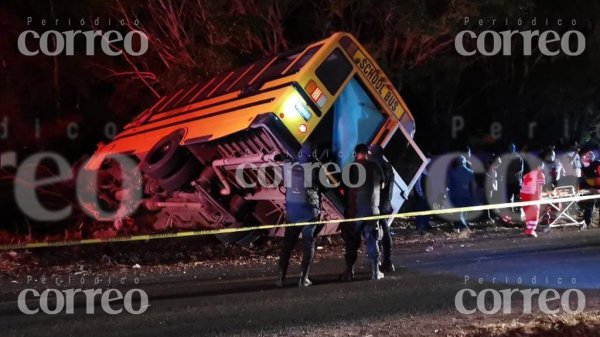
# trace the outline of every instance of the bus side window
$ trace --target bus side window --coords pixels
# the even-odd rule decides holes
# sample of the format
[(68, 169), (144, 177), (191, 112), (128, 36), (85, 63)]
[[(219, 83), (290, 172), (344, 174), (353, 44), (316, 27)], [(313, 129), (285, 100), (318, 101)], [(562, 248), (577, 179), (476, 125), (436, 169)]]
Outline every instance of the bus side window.
[(321, 44), (317, 45), (310, 48), (303, 54), (300, 57), (294, 64), (292, 64), (291, 68), (286, 71), (284, 75), (288, 75), (293, 74), (299, 71), (312, 57), (319, 50), (322, 45), (323, 44)]
[(344, 81), (352, 71), (352, 66), (340, 50), (337, 47), (316, 70), (315, 73), (319, 79), (325, 86), (331, 95), (335, 95)]

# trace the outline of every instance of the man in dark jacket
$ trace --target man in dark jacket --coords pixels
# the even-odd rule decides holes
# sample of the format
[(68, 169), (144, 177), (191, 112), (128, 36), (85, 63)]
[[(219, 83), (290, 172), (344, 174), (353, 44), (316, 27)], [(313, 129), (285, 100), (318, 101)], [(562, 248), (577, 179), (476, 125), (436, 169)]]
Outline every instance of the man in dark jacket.
[[(284, 177), (286, 184), (286, 215), (288, 223), (309, 222), (318, 220), (320, 215), (320, 200), (318, 176), (318, 170), (311, 165), (312, 149), (306, 142), (302, 147), (296, 162), (284, 164)], [(287, 271), (291, 253), (301, 233), (303, 238), (303, 258), (301, 264), (301, 272), (299, 286), (308, 288), (312, 283), (308, 277), (310, 267), (315, 251), (315, 239), (322, 226), (309, 225), (305, 226), (286, 227), (283, 244), (279, 262), (279, 274), (276, 285), (282, 288), (285, 284)], [(308, 174), (306, 170), (312, 170)], [(306, 181), (307, 177), (312, 181)]]
[[(394, 171), (390, 163), (384, 159), (383, 150), (380, 145), (376, 144), (369, 145), (368, 159), (378, 164), (383, 174), (383, 186), (380, 192), (380, 201), (379, 206), (380, 214), (385, 215), (393, 214), (393, 210), (391, 202), (393, 196), (394, 178)], [(379, 224), (382, 229), (383, 235), (381, 239), (382, 253), (382, 258), (381, 271), (385, 273), (388, 272), (394, 272), (395, 268), (391, 259), (391, 252), (393, 241), (390, 231), (391, 219), (380, 219)]]
[[(471, 169), (467, 168), (467, 159), (463, 156), (459, 156), (456, 167), (451, 170), (448, 176), (447, 186), (449, 191), (449, 198), (453, 207), (459, 208), (472, 206), (474, 204), (475, 190), (476, 189), (474, 173)], [(464, 230), (469, 232), (469, 228), (465, 216), (465, 212), (460, 212), (458, 221), (454, 221), (455, 228), (459, 233)]]
[[(506, 189), (507, 202), (520, 202), (520, 192), (523, 181), (524, 169), (525, 169), (523, 157), (517, 152), (517, 147), (514, 143), (509, 145), (509, 154), (503, 164), (503, 168), (499, 171), (506, 175), (501, 177), (506, 183), (505, 187)], [(513, 215), (512, 217), (507, 214), (502, 216), (505, 221), (519, 221), (519, 217)], [(513, 214), (519, 214), (519, 208), (513, 208)]]
[[(599, 193), (600, 189), (600, 161), (596, 160), (596, 157), (593, 151), (589, 151), (585, 154), (587, 165), (582, 168), (582, 188), (589, 191), (590, 193), (595, 194)], [(587, 229), (591, 226), (593, 218), (593, 212), (597, 205), (597, 200), (588, 200), (580, 203), (580, 206), (583, 210), (583, 216)]]
[[(429, 165), (422, 173), (419, 177), (416, 183), (414, 188), (414, 192), (416, 197), (416, 211), (420, 212), (429, 211), (430, 207), (429, 203), (427, 199), (427, 185), (428, 173)], [(426, 215), (420, 215), (415, 218), (416, 228), (420, 234), (425, 234), (433, 228), (430, 225), (430, 216)]]
[[(349, 173), (350, 181), (353, 185), (347, 187), (346, 198), (346, 218), (354, 218), (367, 217), (379, 214), (380, 192), (383, 181), (379, 166), (367, 159), (368, 153), (368, 147), (364, 144), (358, 144), (355, 149), (355, 161), (350, 168)], [(354, 265), (357, 259), (357, 253), (361, 243), (361, 236), (364, 236), (372, 272), (372, 280), (380, 280), (385, 276), (379, 270), (379, 252), (378, 241), (380, 237), (380, 230), (378, 221), (358, 221), (342, 224), (342, 233), (345, 244), (345, 255), (346, 269), (341, 276), (341, 280), (348, 281), (354, 280)]]

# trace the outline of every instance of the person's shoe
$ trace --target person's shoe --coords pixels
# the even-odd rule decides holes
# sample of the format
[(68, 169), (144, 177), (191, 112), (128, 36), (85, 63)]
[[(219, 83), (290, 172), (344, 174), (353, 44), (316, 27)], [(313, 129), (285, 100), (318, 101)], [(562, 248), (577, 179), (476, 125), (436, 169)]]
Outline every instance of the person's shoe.
[(463, 238), (468, 238), (470, 236), (471, 232), (470, 228), (468, 227), (464, 227), (459, 230), (459, 232), (458, 237), (462, 239)]
[(384, 278), (384, 273), (380, 272), (382, 271), (377, 270), (372, 276), (372, 281), (376, 281), (380, 280)]
[(526, 229), (525, 234), (530, 237), (537, 238), (538, 236), (535, 230), (527, 230)]
[(341, 281), (348, 282), (354, 281), (354, 271), (351, 269), (346, 269), (340, 276), (339, 278)]
[(383, 263), (382, 263), (379, 269), (380, 269), (381, 272), (386, 273), (390, 273), (395, 272), (395, 267), (391, 261), (387, 261)]
[(281, 272), (280, 271), (278, 277), (276, 281), (276, 285), (278, 288), (282, 288), (284, 287), (286, 282), (286, 278), (285, 273)]
[(301, 276), (299, 282), (298, 286), (301, 287), (308, 287), (312, 285), (312, 281), (309, 280), (307, 276)]
[(372, 263), (371, 261), (372, 279), (374, 281), (380, 280), (384, 278), (384, 274), (379, 270), (379, 266), (378, 261), (373, 261)]
[(378, 272), (376, 276), (375, 274), (372, 278), (373, 281), (376, 281), (384, 279), (384, 273)]

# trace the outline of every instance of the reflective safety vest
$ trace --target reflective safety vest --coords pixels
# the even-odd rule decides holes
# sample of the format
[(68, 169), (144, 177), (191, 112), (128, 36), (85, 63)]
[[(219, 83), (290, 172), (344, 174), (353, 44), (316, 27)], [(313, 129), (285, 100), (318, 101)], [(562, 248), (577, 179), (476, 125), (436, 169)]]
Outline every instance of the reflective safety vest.
[(522, 195), (526, 195), (533, 196), (537, 200), (541, 199), (542, 187), (546, 184), (544, 172), (539, 168), (526, 174), (523, 178), (523, 183), (520, 191)]

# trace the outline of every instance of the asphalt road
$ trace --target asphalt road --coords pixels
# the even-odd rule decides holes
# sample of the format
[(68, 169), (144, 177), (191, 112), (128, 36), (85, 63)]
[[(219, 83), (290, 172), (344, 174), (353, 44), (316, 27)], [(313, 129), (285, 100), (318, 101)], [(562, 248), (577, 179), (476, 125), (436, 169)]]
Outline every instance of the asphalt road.
[[(30, 287), (42, 290), (48, 286), (37, 283), (5, 286), (0, 295), (0, 323), (4, 336), (191, 336), (228, 335), (254, 336), (261, 335), (309, 335), (314, 327), (335, 326), (381, 320), (413, 320), (417, 317), (439, 318), (441, 327), (448, 317), (460, 316), (455, 309), (454, 299), (457, 292), (465, 288), (483, 289), (487, 287), (504, 288), (518, 286), (520, 282), (522, 288), (547, 287), (562, 289), (575, 288), (585, 290), (589, 310), (600, 308), (600, 273), (595, 262), (600, 261), (600, 230), (582, 232), (557, 230), (535, 240), (518, 235), (449, 242), (439, 241), (432, 245), (418, 244), (396, 248), (394, 260), (399, 271), (387, 275), (384, 281), (370, 282), (366, 260), (361, 261), (357, 281), (350, 283), (337, 282), (337, 276), (342, 269), (341, 257), (321, 260), (313, 266), (313, 287), (301, 289), (292, 285), (280, 290), (272, 286), (276, 272), (273, 262), (246, 266), (227, 266), (215, 269), (191, 268), (184, 273), (158, 274), (141, 270), (135, 271), (140, 283), (136, 285), (129, 283), (115, 286), (124, 292), (132, 288), (141, 288), (149, 295), (149, 308), (141, 315), (122, 314), (109, 315), (102, 312), (100, 304), (96, 300), (95, 315), (85, 314), (86, 303), (83, 298), (76, 298), (74, 314), (48, 315), (44, 314), (26, 315), (19, 311), (16, 301), (18, 294), (15, 290)], [(296, 267), (291, 270), (290, 283), (295, 283)], [(31, 307), (39, 305), (39, 301), (31, 300), (27, 304)], [(423, 337), (433, 332), (422, 331)], [(479, 284), (480, 277), (486, 284)]]
[(487, 282), (501, 284), (549, 287), (560, 289), (575, 288), (593, 290), (600, 289), (600, 231), (578, 232), (563, 232), (559, 231), (536, 239), (528, 238), (519, 235), (487, 241), (452, 244), (451, 247), (445, 247), (436, 254), (424, 254), (419, 252), (414, 255), (406, 254), (398, 259), (410, 270), (425, 273), (442, 273), (461, 277), (468, 283), (476, 282), (481, 278)]

